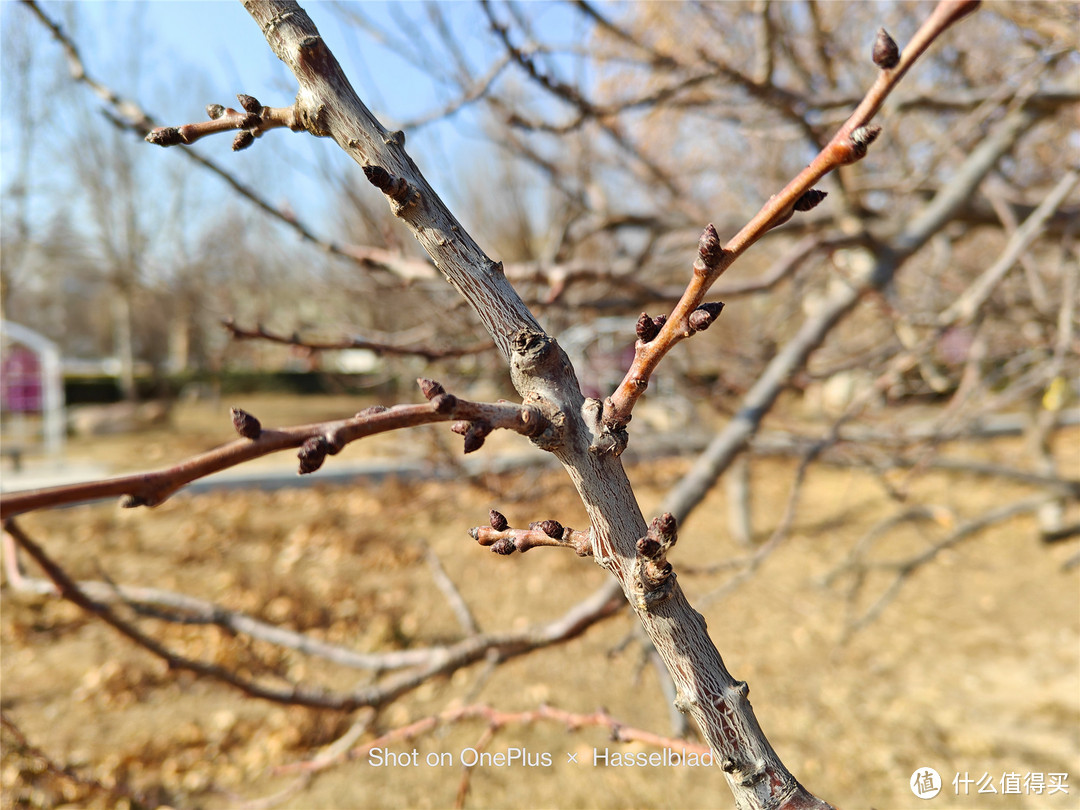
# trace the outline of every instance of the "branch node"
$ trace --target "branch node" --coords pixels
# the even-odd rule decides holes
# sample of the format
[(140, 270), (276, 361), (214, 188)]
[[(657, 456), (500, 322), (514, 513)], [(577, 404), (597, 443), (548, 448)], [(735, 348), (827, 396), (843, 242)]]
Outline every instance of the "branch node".
[(841, 162), (847, 164), (856, 162), (865, 156), (869, 147), (880, 134), (882, 130), (880, 126), (871, 124), (858, 127), (850, 134), (848, 143), (849, 153), (842, 158)]
[(426, 378), (418, 378), (417, 383), (420, 388), (422, 393), (426, 399), (432, 401), (435, 397), (446, 393), (445, 388), (437, 381)]
[(444, 415), (452, 414), (457, 407), (458, 403), (457, 397), (446, 392), (437, 394), (430, 399), (430, 403), (434, 412)]
[(491, 528), (497, 531), (504, 531), (509, 528), (509, 525), (506, 517), (501, 513), (494, 509), (490, 509), (489, 512), (489, 521)]
[(688, 322), (691, 330), (695, 332), (705, 331), (715, 321), (722, 311), (724, 307), (723, 302), (708, 302), (701, 305), (691, 312), (688, 318)]
[(237, 95), (237, 99), (244, 110), (249, 113), (257, 115), (262, 112), (263, 106), (255, 97), (242, 93)]
[(705, 228), (699, 240), (698, 251), (698, 257), (693, 266), (694, 274), (700, 276), (707, 276), (717, 269), (725, 253), (714, 225), (710, 223)]
[(390, 409), (385, 406), (381, 405), (373, 405), (361, 410), (355, 414), (355, 418), (363, 418), (385, 412)]
[(178, 127), (160, 127), (150, 131), (144, 138), (146, 142), (164, 147), (173, 146), (182, 144), (184, 140)]
[(255, 136), (250, 130), (243, 130), (236, 135), (232, 144), (232, 151), (240, 151), (249, 147), (255, 142)]
[(900, 51), (896, 43), (882, 26), (877, 32), (872, 51), (872, 58), (875, 65), (883, 70), (889, 70), (897, 66), (900, 60)]
[(303, 475), (315, 472), (322, 466), (331, 447), (324, 436), (315, 436), (306, 440), (298, 451), (299, 465), (299, 474)]
[(814, 208), (826, 198), (828, 192), (818, 189), (810, 189), (798, 198), (795, 202), (793, 206), (794, 211), (802, 212), (806, 212)]
[(260, 421), (251, 414), (239, 408), (232, 408), (231, 413), (232, 423), (234, 428), (241, 437), (254, 440), (260, 437), (262, 429)]
[(666, 559), (666, 554), (674, 545), (677, 540), (677, 521), (671, 513), (665, 513), (651, 521), (646, 536), (638, 539), (636, 546), (637, 555), (634, 563), (640, 590), (637, 606), (642, 610), (649, 610), (667, 599), (671, 594), (676, 579), (672, 566)]

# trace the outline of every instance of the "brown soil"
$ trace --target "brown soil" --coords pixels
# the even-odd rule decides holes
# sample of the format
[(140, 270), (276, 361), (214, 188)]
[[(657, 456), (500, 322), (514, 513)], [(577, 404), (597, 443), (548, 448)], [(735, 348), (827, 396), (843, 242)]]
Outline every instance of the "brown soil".
[[(860, 470), (812, 467), (790, 535), (749, 580), (716, 599), (708, 596), (731, 578), (731, 569), (708, 570), (747, 553), (726, 538), (724, 495), (719, 487), (682, 530), (672, 561), (734, 676), (748, 681), (757, 717), (782, 759), (809, 789), (844, 808), (1074, 808), (1080, 806), (1080, 569), (1063, 570), (1077, 543), (1040, 544), (1032, 515), (1014, 518), (972, 535), (912, 574), (877, 621), (846, 639), (846, 620), (870, 607), (892, 582), (891, 570), (873, 571), (854, 600), (848, 599), (849, 578), (820, 583), (873, 525), (907, 507), (889, 499), (879, 480)], [(604, 582), (605, 573), (589, 561), (553, 549), (501, 558), (477, 547), (465, 532), (497, 505), (515, 526), (548, 517), (585, 529), (584, 512), (562, 473), (526, 472), (478, 483), (320, 487), (269, 492), (182, 494), (152, 512), (97, 505), (30, 515), (19, 523), (77, 577), (157, 587), (199, 596), (364, 651), (404, 649), (459, 639), (462, 632), (422, 557), (421, 540), (436, 552), (485, 631), (511, 630), (555, 616)], [(69, 603), (14, 592), (6, 580), (2, 592), (2, 709), (34, 746), (84, 779), (128, 786), (149, 801), (179, 807), (227, 808), (286, 789), (297, 779), (272, 768), (309, 759), (348, 729), (350, 717), (250, 700), (227, 686), (176, 672)], [(669, 709), (625, 611), (568, 644), (518, 658), (490, 672), (481, 664), (425, 684), (379, 714), (374, 726), (380, 733), (462, 703), (481, 702), (512, 712), (547, 704), (582, 714), (603, 706), (624, 724), (670, 735)], [(485, 746), (492, 754), (515, 748), (551, 755), (551, 766), (477, 768), (464, 803), (469, 808), (723, 808), (733, 804), (720, 769), (593, 767), (593, 749), (652, 751), (648, 746), (613, 743), (607, 730), (542, 723), (504, 727)], [(377, 768), (365, 759), (331, 767), (277, 806), (293, 808), (453, 807), (461, 779), (460, 752), (484, 741), (484, 724), (469, 721), (390, 746), (396, 753), (419, 751), (419, 767)], [(345, 691), (371, 676), (208, 628), (144, 618), (138, 622), (177, 653), (267, 677)], [(875, 543), (867, 556), (880, 562), (905, 558), (939, 540), (965, 521), (1033, 493), (1021, 486), (963, 475), (925, 474), (910, 481), (910, 500), (939, 506), (934, 520), (901, 526)], [(52, 772), (5, 727), (2, 779), (4, 807), (116, 807), (117, 794)], [(216, 419), (208, 430), (198, 408), (179, 414), (176, 432), (77, 442), (72, 453), (107, 454), (118, 464), (155, 465), (229, 437)], [(778, 524), (794, 474), (793, 461), (754, 460), (755, 530), (764, 541)], [(644, 513), (651, 516), (688, 461), (674, 460), (631, 468)], [(1068, 795), (1001, 795), (1001, 778), (1010, 775), (1069, 773)], [(932, 803), (916, 800), (907, 785), (913, 770), (936, 767), (947, 786)], [(1019, 440), (950, 449), (951, 455), (1003, 460), (1019, 457)], [(998, 795), (955, 796), (951, 781), (956, 772), (992, 777)], [(1064, 469), (1076, 476), (1080, 430), (1057, 437)], [(427, 753), (452, 753), (452, 767), (423, 765)], [(358, 408), (358, 404), (322, 403), (326, 417)], [(266, 422), (296, 421), (263, 407)], [(376, 454), (399, 452), (389, 438)], [(323, 417), (305, 405), (304, 421)]]

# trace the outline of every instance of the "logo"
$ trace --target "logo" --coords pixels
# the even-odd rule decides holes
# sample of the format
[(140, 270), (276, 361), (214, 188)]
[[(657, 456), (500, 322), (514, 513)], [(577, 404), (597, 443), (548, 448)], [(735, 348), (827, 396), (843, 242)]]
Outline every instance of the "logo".
[(942, 786), (941, 778), (936, 770), (926, 767), (919, 767), (911, 776), (909, 784), (914, 795), (925, 800), (933, 798), (940, 793)]

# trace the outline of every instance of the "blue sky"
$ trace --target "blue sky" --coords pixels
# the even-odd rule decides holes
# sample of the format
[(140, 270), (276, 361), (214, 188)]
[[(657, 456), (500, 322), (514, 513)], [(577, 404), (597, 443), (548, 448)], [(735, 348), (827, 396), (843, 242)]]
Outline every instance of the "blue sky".
[[(254, 22), (236, 0), (138, 0), (134, 2), (42, 2), (42, 9), (76, 39), (89, 73), (122, 96), (133, 99), (163, 123), (176, 124), (204, 119), (206, 103), (234, 104), (237, 91), (254, 95), (266, 105), (288, 105), (295, 93), (295, 82), (285, 66), (273, 55)], [(449, 100), (447, 92), (414, 66), (354, 26), (342, 24), (343, 10), (355, 10), (393, 31), (395, 18), (410, 18), (425, 24), (425, 6), (418, 3), (350, 3), (306, 2), (305, 7), (367, 105), (389, 127), (438, 109)], [(327, 203), (319, 167), (348, 167), (349, 161), (331, 142), (282, 131), (269, 133), (245, 153), (231, 154), (229, 136), (203, 140), (195, 148), (256, 185), (274, 202), (287, 202), (305, 222), (317, 226)], [(408, 150), (442, 196), (453, 205), (461, 168), (491, 154), (473, 110), (468, 110), (408, 133)], [(445, 2), (438, 6), (455, 30), (472, 68), (480, 74), (498, 52), (475, 4)], [(0, 1), (0, 23), (25, 31), (39, 66), (62, 65), (62, 52), (46, 31), (20, 4)], [(582, 19), (558, 4), (537, 4), (528, 8), (545, 37), (582, 37)], [(20, 77), (6, 74), (0, 116), (0, 166), (10, 167), (20, 138), (10, 92)], [(34, 182), (39, 186), (64, 183), (62, 160), (35, 144)], [(160, 166), (160, 182), (168, 182), (167, 166), (181, 158), (147, 145), (155, 154), (144, 159)], [(69, 128), (64, 109), (48, 117), (53, 126)], [(81, 100), (93, 111), (103, 106), (84, 88)], [(46, 218), (50, 212), (32, 204), (32, 219)], [(9, 189), (10, 173), (5, 168), (2, 188)]]

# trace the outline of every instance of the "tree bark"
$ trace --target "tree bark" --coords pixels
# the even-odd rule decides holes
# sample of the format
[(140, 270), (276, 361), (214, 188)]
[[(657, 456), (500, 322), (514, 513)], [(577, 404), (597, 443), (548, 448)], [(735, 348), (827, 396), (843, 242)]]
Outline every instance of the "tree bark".
[(590, 516), (594, 555), (617, 579), (672, 676), (678, 691), (677, 706), (693, 716), (726, 776), (739, 808), (829, 807), (806, 791), (785, 767), (765, 738), (747, 698), (748, 686), (729, 675), (699, 613), (691, 608), (674, 577), (660, 595), (648, 593), (641, 576), (636, 542), (649, 530), (618, 457), (589, 450), (600, 427), (601, 402), (585, 399), (564, 351), (546, 334), (503, 274), (501, 264), (491, 261), (441, 201), (404, 150), (404, 134), (388, 132), (359, 99), (309, 17), (296, 3), (285, 0), (245, 0), (245, 7), (259, 25), (274, 52), (289, 66), (298, 81), (297, 118), (314, 134), (332, 137), (363, 168), (370, 181), (385, 192), (396, 215), (405, 222), (447, 279), (472, 306), (510, 365), (512, 380), (524, 403), (540, 408), (555, 427), (533, 441), (556, 455), (566, 468)]

